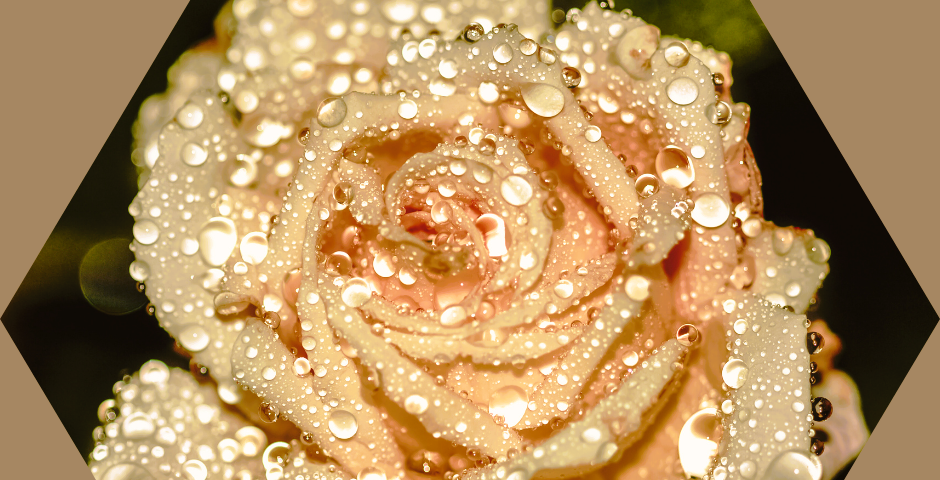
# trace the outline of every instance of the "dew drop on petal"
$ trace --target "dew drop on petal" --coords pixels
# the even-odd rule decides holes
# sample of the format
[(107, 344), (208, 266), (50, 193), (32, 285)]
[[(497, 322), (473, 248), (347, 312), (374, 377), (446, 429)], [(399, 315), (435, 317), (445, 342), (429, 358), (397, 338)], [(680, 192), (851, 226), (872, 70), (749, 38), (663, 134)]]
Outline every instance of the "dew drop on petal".
[(681, 148), (671, 145), (662, 149), (657, 155), (655, 160), (655, 164), (657, 175), (667, 184), (680, 188), (686, 188), (694, 181), (694, 172), (693, 167), (687, 155)]
[(688, 64), (691, 55), (684, 43), (680, 42), (673, 42), (667, 46), (664, 52), (666, 62), (671, 66), (677, 68), (682, 67)]
[(201, 107), (192, 103), (186, 103), (177, 113), (177, 122), (184, 128), (189, 129), (193, 129), (198, 127), (202, 124), (205, 114)]
[(441, 324), (445, 326), (452, 326), (462, 323), (467, 317), (467, 312), (464, 306), (459, 305), (455, 305), (445, 309), (441, 314)]
[(329, 128), (334, 127), (343, 122), (347, 114), (347, 107), (345, 101), (341, 98), (330, 98), (323, 101), (319, 106), (317, 112), (317, 121), (322, 127)]
[(491, 415), (498, 415), (504, 419), (504, 425), (511, 428), (515, 426), (522, 418), (526, 411), (528, 403), (528, 396), (524, 390), (517, 386), (511, 385), (499, 389), (495, 391), (490, 395), (488, 407)]
[(493, 48), (493, 53), (494, 59), (501, 64), (506, 64), (512, 60), (514, 51), (512, 47), (507, 43), (502, 43)]
[(418, 395), (411, 395), (405, 399), (404, 408), (408, 414), (417, 415), (424, 413), (427, 409), (429, 405), (427, 399), (422, 396)]
[(542, 83), (526, 83), (521, 90), (523, 100), (527, 107), (534, 113), (542, 117), (550, 118), (559, 114), (563, 110), (565, 103), (565, 98), (563, 93), (556, 87)]
[(363, 278), (352, 278), (343, 286), (341, 294), (342, 299), (345, 304), (351, 307), (356, 308), (363, 306), (372, 298), (372, 292), (370, 286)]
[(180, 158), (186, 165), (193, 166), (199, 166), (205, 163), (208, 157), (208, 153), (206, 149), (197, 143), (191, 142), (187, 142), (180, 148)]
[(533, 188), (531, 184), (523, 178), (515, 175), (510, 175), (501, 182), (500, 189), (500, 193), (507, 203), (516, 206), (520, 206), (524, 205), (530, 201), (533, 195)]
[(354, 414), (348, 411), (341, 409), (335, 409), (330, 412), (328, 420), (328, 427), (331, 433), (337, 438), (344, 440), (351, 438), (358, 432), (358, 421)]
[(244, 236), (239, 246), (240, 253), (244, 261), (253, 265), (259, 265), (267, 255), (268, 251), (268, 243), (266, 235), (260, 232), (253, 232)]
[(207, 348), (210, 342), (210, 338), (205, 328), (197, 324), (195, 325), (191, 325), (183, 329), (180, 333), (178, 339), (181, 346), (191, 352), (199, 352)]
[(136, 221), (133, 227), (133, 236), (141, 245), (151, 245), (159, 238), (159, 230), (157, 226), (153, 221), (146, 219)]
[(733, 358), (726, 363), (722, 369), (722, 378), (724, 381), (730, 388), (737, 389), (743, 386), (747, 379), (749, 371), (748, 372), (748, 367), (743, 360)]
[(679, 433), (678, 444), (679, 461), (688, 478), (701, 478), (706, 474), (711, 463), (712, 457), (717, 453), (721, 432), (721, 421), (715, 408), (705, 408), (692, 415), (685, 423)]
[(398, 113), (400, 117), (407, 120), (412, 119), (416, 116), (418, 112), (418, 108), (416, 103), (413, 100), (407, 99), (400, 103), (398, 109)]
[(223, 217), (213, 217), (201, 229), (198, 236), (199, 251), (204, 261), (211, 266), (221, 266), (227, 261), (236, 246), (237, 238), (237, 233), (235, 224), (230, 219)]
[(685, 77), (681, 77), (673, 80), (666, 88), (667, 95), (671, 101), (679, 105), (686, 105), (690, 104), (696, 100), (698, 96), (698, 87), (693, 79)]
[(728, 220), (730, 213), (730, 208), (726, 200), (717, 194), (711, 193), (705, 193), (695, 199), (695, 205), (691, 213), (692, 219), (701, 226), (709, 228), (715, 228), (721, 226)]

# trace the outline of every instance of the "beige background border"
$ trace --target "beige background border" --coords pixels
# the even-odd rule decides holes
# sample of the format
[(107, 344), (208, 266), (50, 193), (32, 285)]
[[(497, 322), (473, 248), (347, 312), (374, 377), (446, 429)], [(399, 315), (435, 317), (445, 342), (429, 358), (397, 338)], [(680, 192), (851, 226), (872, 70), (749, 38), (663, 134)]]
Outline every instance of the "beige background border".
[[(186, 3), (180, 0), (154, 2), (93, 0), (84, 2), (20, 2), (4, 11), (8, 22), (0, 33), (5, 63), (3, 132), (4, 157), (0, 179), (0, 221), (7, 229), (2, 248), (4, 271), (0, 279), (0, 312), (4, 309)], [(937, 78), (931, 37), (937, 7), (927, 2), (896, 0), (887, 5), (845, 0), (796, 1), (753, 0), (761, 16), (932, 303), (940, 302), (940, 256), (935, 248), (933, 190), (940, 171), (940, 157), (932, 147), (939, 97), (933, 90)], [(0, 332), (0, 379), (7, 393), (1, 396), (4, 477), (91, 478), (87, 468), (4, 330)], [(931, 408), (940, 391), (932, 367), (940, 363), (940, 337), (933, 334), (849, 476), (849, 480), (922, 476), (930, 479), (936, 474), (933, 432), (940, 430), (940, 418)], [(890, 355), (890, 345), (873, 354)]]
[[(4, 26), (0, 31), (3, 66), (2, 159), (0, 177), (0, 223), (4, 228), (0, 290), (0, 311), (4, 311), (17, 288), (186, 5), (186, 0), (135, 1), (131, 0), (90, 0), (82, 1), (10, 2), (4, 6)], [(80, 455), (4, 328), (0, 328), (0, 383), (4, 387), (0, 399), (0, 439), (0, 461), (3, 478), (93, 479)]]
[[(940, 96), (934, 91), (939, 69), (934, 59), (936, 20), (940, 8), (936, 3), (911, 0), (880, 2), (852, 0), (751, 0), (871, 202), (934, 307), (940, 304), (940, 255), (937, 238), (936, 182), (940, 175), (940, 155), (934, 146), (940, 110)], [(934, 406), (940, 393), (935, 367), (940, 365), (940, 337), (934, 331), (846, 479), (855, 480), (894, 478), (937, 478), (936, 449), (940, 418)], [(891, 355), (890, 344), (872, 355)], [(884, 319), (886, 327), (905, 318)]]

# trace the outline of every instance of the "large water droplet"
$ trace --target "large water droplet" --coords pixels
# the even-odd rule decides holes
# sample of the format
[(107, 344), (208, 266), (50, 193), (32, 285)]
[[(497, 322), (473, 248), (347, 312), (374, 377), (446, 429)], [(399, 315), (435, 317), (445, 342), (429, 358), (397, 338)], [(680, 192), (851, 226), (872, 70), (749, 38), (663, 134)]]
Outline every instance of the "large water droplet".
[(686, 188), (694, 181), (694, 170), (689, 158), (681, 148), (671, 145), (662, 149), (657, 155), (655, 162), (657, 174), (665, 183), (680, 188)]
[(413, 0), (386, 0), (381, 5), (380, 9), (383, 16), (392, 22), (399, 24), (405, 24), (415, 19), (418, 14), (418, 8), (417, 3)]
[(719, 195), (712, 193), (705, 193), (695, 199), (695, 205), (690, 215), (694, 221), (703, 227), (714, 228), (721, 226), (728, 220), (730, 213), (730, 208), (727, 202)]
[(205, 328), (200, 325), (196, 324), (184, 328), (180, 333), (178, 339), (181, 346), (191, 352), (199, 352), (207, 348), (210, 342), (210, 338)]
[(328, 427), (331, 433), (336, 437), (343, 440), (351, 438), (358, 432), (358, 421), (354, 414), (348, 411), (341, 409), (335, 409), (329, 414)]
[(761, 480), (820, 480), (822, 477), (822, 466), (820, 460), (816, 456), (800, 451), (786, 451), (777, 456), (768, 466)]
[(721, 421), (715, 408), (705, 408), (692, 415), (685, 423), (679, 433), (678, 442), (679, 461), (688, 478), (702, 478), (707, 472), (713, 456), (717, 453), (718, 444), (721, 434)]
[(343, 287), (341, 297), (345, 304), (351, 307), (356, 308), (363, 306), (371, 299), (372, 291), (368, 283), (363, 278), (351, 278)]
[(464, 306), (458, 305), (457, 305), (446, 308), (441, 314), (441, 324), (445, 326), (452, 326), (457, 325), (464, 321), (467, 317), (467, 312)]
[(159, 228), (153, 221), (146, 219), (136, 221), (132, 229), (134, 238), (142, 245), (151, 245), (159, 238)]
[(192, 166), (198, 166), (204, 164), (208, 157), (208, 151), (197, 143), (189, 142), (181, 146), (180, 155), (181, 160), (187, 165)]
[(418, 415), (424, 413), (427, 409), (429, 404), (426, 398), (422, 396), (418, 395), (411, 395), (405, 399), (404, 405), (405, 411), (413, 415)]
[(523, 178), (515, 175), (510, 175), (501, 182), (500, 189), (500, 193), (507, 203), (516, 206), (520, 206), (524, 205), (530, 201), (533, 195), (533, 188), (531, 184)]
[(124, 418), (121, 428), (123, 436), (130, 440), (137, 440), (149, 437), (155, 432), (155, 426), (149, 417), (145, 414), (141, 412), (136, 412)]
[(526, 83), (521, 90), (523, 100), (528, 108), (534, 113), (540, 116), (548, 118), (556, 116), (564, 109), (565, 99), (563, 92), (554, 86), (542, 83)]
[(227, 261), (236, 246), (237, 240), (237, 234), (236, 227), (233, 221), (224, 217), (213, 217), (203, 227), (198, 235), (199, 251), (203, 259), (208, 265), (215, 266), (221, 266)]
[(517, 386), (506, 386), (495, 391), (490, 395), (489, 402), (489, 413), (494, 416), (498, 415), (504, 419), (504, 424), (508, 427), (514, 427), (521, 419), (525, 414), (528, 403), (528, 397), (525, 391), (521, 388)]
[(653, 25), (644, 25), (628, 31), (621, 39), (617, 46), (616, 53), (616, 58), (625, 71), (635, 78), (644, 79), (648, 77), (651, 72), (649, 62), (652, 55), (658, 48), (660, 39), (660, 30)]
[(672, 81), (666, 88), (666, 93), (670, 100), (679, 105), (686, 105), (690, 104), (696, 100), (698, 96), (698, 87), (695, 81), (686, 77), (680, 77)]
[(671, 66), (678, 68), (687, 65), (691, 56), (685, 44), (681, 42), (674, 42), (666, 47), (664, 54), (666, 62)]
[(183, 128), (190, 129), (196, 128), (202, 124), (205, 115), (203, 109), (198, 105), (191, 103), (186, 103), (177, 113), (176, 120)]
[(749, 371), (748, 372), (748, 367), (743, 360), (733, 358), (728, 361), (722, 369), (722, 377), (724, 381), (730, 388), (737, 389), (743, 386), (747, 380)]
[(341, 98), (328, 98), (319, 105), (317, 112), (317, 121), (322, 127), (329, 128), (334, 127), (343, 122), (347, 114), (347, 107), (345, 101)]
[(511, 61), (513, 57), (514, 51), (512, 47), (507, 43), (502, 43), (493, 48), (493, 53), (494, 59), (501, 64), (505, 64)]
[(248, 263), (254, 265), (259, 265), (267, 255), (268, 251), (268, 243), (266, 235), (260, 232), (252, 232), (245, 236), (240, 243), (239, 247), (242, 258)]
[(204, 463), (198, 460), (193, 459), (184, 463), (182, 467), (184, 473), (188, 480), (205, 480), (208, 476), (208, 470)]

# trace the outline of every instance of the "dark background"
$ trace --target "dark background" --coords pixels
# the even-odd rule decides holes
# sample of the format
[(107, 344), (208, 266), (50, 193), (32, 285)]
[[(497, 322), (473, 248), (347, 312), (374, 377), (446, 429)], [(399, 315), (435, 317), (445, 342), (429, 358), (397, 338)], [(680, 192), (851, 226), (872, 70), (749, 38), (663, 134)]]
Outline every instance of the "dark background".
[[(749, 138), (762, 174), (766, 218), (776, 223), (811, 228), (832, 247), (831, 269), (809, 318), (824, 318), (842, 339), (844, 349), (836, 364), (852, 375), (860, 388), (866, 420), (873, 429), (938, 321), (937, 316), (798, 83), (748, 0), (658, 1), (617, 2), (670, 35), (690, 37), (730, 53), (734, 61), (732, 98), (752, 105), (752, 125)], [(132, 125), (143, 99), (166, 89), (166, 72), (182, 52), (211, 35), (214, 16), (224, 2), (217, 0), (191, 1), (118, 122), (1, 319), (80, 452), (90, 453), (98, 403), (112, 397), (111, 386), (123, 376), (153, 357), (185, 369), (188, 362), (172, 351), (172, 340), (142, 308), (147, 301), (126, 275), (133, 221), (126, 208), (137, 192), (135, 171), (130, 159)], [(122, 279), (124, 283), (99, 286), (118, 294), (129, 315), (106, 315), (89, 305), (79, 284), (79, 267), (87, 251), (100, 242), (121, 238), (109, 264), (98, 266)], [(558, 1), (558, 8), (567, 8), (582, 2)]]

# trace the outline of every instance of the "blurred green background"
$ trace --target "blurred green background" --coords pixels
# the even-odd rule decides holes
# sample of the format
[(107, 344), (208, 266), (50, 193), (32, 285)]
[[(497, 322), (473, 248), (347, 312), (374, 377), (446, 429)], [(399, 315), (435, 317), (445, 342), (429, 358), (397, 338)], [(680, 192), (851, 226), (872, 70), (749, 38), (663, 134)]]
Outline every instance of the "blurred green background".
[[(732, 96), (753, 106), (752, 127), (749, 138), (763, 176), (767, 218), (779, 224), (811, 228), (832, 247), (831, 270), (810, 318), (825, 318), (843, 340), (844, 350), (837, 363), (855, 378), (862, 393), (864, 412), (870, 428), (875, 426), (939, 318), (921, 290), (759, 18), (748, 0), (656, 1), (617, 1), (617, 9), (628, 8), (667, 34), (695, 39), (730, 53), (734, 62)], [(172, 351), (173, 342), (141, 308), (146, 302), (127, 275), (132, 219), (126, 209), (137, 190), (135, 170), (130, 160), (132, 124), (143, 99), (166, 88), (166, 71), (183, 51), (211, 35), (212, 20), (223, 2), (215, 0), (191, 2), (117, 124), (11, 303), (2, 320), (81, 453), (90, 453), (98, 403), (112, 396), (111, 385), (152, 357), (185, 369), (188, 363)], [(108, 310), (126, 315), (108, 315), (90, 306), (84, 295), (112, 296)], [(83, 258), (95, 247), (96, 260), (81, 268)], [(580, 7), (582, 2), (557, 2), (557, 8)], [(79, 279), (82, 274), (87, 281), (84, 294)]]

